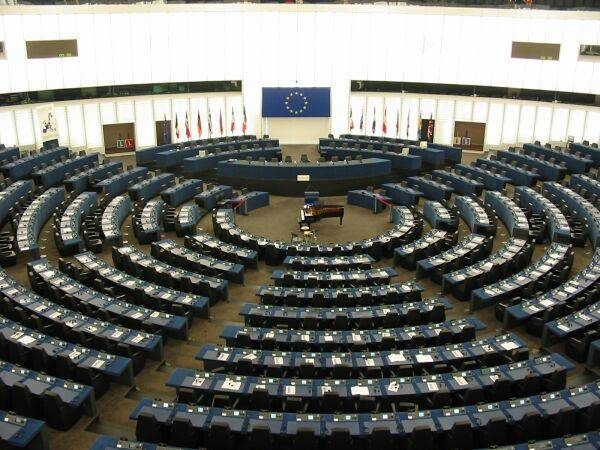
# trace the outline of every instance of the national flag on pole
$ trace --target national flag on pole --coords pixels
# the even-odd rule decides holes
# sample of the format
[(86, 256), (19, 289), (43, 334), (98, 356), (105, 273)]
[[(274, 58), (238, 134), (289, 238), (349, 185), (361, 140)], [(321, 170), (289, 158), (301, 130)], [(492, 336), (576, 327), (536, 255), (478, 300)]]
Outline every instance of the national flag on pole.
[(198, 137), (201, 138), (202, 134), (202, 126), (201, 117), (198, 109), (197, 114), (197, 123)]
[(169, 131), (168, 129), (169, 125), (166, 118), (166, 114), (164, 114), (163, 129), (163, 144), (167, 144), (168, 143)]
[(176, 113), (175, 128), (175, 132), (177, 140), (179, 141), (180, 136), (180, 132), (178, 122), (178, 116)]
[(400, 119), (399, 108), (397, 111), (396, 129), (396, 137), (400, 136), (399, 135), (400, 125)]
[(387, 106), (384, 106), (383, 118), (382, 125), (382, 131), (385, 136), (387, 133)]
[(353, 117), (352, 116), (352, 108), (350, 108), (349, 119), (349, 131), (352, 131), (354, 127)]
[(433, 142), (434, 124), (432, 117), (432, 114), (430, 114), (430, 117), (428, 122), (427, 131), (427, 141)]
[(373, 113), (372, 130), (372, 134), (375, 134), (376, 128), (376, 108), (374, 107)]
[(220, 108), (219, 115), (219, 123), (220, 135), (222, 136), (224, 132), (223, 124), (222, 111)]
[(232, 134), (235, 130), (236, 125), (235, 120), (235, 116), (234, 109), (232, 106), (231, 113), (232, 115), (230, 129), (230, 130)]
[(361, 113), (360, 126), (359, 128), (361, 132), (363, 131), (364, 127), (364, 109), (362, 109)]
[(185, 123), (185, 129), (186, 137), (189, 141), (191, 138), (191, 132), (188, 115), (188, 113), (186, 110)]
[(242, 130), (242, 134), (245, 135), (247, 128), (247, 118), (246, 114), (245, 105), (243, 105), (243, 115)]
[(210, 107), (208, 107), (208, 126), (209, 138), (212, 137), (212, 118), (211, 116)]

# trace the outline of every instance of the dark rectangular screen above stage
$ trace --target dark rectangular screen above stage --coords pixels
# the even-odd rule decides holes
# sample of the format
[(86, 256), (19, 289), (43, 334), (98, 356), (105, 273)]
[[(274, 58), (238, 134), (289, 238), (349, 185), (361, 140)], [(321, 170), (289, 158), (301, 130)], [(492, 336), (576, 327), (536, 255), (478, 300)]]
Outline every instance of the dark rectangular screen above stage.
[(244, 187), (254, 190), (264, 190), (276, 195), (291, 196), (302, 196), (304, 191), (311, 190), (319, 191), (323, 195), (345, 195), (348, 190), (360, 188), (369, 185), (378, 185), (389, 179), (391, 175), (391, 162), (385, 159), (371, 158), (357, 160), (330, 162), (290, 163), (237, 160), (222, 161), (218, 163), (218, 174), (219, 182), (237, 187)]
[(330, 117), (330, 88), (300, 87), (270, 88), (266, 87), (262, 89), (262, 117), (281, 117), (285, 118), (296, 117)]

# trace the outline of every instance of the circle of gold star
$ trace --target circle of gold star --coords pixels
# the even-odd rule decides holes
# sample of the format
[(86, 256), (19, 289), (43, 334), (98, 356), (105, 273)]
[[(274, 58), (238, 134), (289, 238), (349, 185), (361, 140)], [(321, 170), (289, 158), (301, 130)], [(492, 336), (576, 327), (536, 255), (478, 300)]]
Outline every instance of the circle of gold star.
[[(307, 108), (308, 104), (308, 100), (306, 96), (302, 92), (298, 91), (293, 91), (288, 94), (285, 99), (285, 107), (288, 112), (292, 115), (298, 115), (303, 113)], [(290, 105), (295, 98), (297, 98), (296, 102), (300, 101), (300, 107)]]

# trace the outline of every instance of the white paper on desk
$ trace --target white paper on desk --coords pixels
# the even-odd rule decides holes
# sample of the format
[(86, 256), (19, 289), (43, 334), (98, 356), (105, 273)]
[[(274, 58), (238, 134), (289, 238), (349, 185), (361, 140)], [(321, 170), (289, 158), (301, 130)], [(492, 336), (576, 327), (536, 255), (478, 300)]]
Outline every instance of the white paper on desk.
[(365, 361), (365, 365), (369, 367), (371, 367), (375, 366), (375, 362), (373, 358), (366, 358)]
[(284, 387), (284, 391), (285, 395), (295, 395), (296, 393), (296, 386), (292, 385), (287, 385)]
[(396, 382), (392, 382), (388, 385), (387, 389), (388, 391), (393, 392), (398, 392), (400, 387), (398, 383)]
[(96, 368), (97, 369), (103, 367), (105, 363), (105, 361), (100, 359), (96, 359), (91, 365), (92, 368)]
[(256, 359), (257, 357), (257, 355), (256, 355), (252, 353), (245, 355), (241, 358), (243, 359), (252, 361)]
[(356, 333), (352, 333), (352, 338), (353, 342), (358, 342), (362, 341), (362, 338), (360, 334)]
[(351, 389), (351, 394), (354, 395), (362, 395), (367, 396), (370, 394), (369, 390), (367, 386), (352, 386)]
[(427, 385), (429, 391), (433, 391), (434, 392), (439, 390), (437, 383), (433, 382), (428, 382)]
[(324, 341), (327, 342), (332, 342), (334, 340), (333, 337), (334, 336), (328, 335), (324, 335)]
[(226, 380), (222, 383), (221, 388), (225, 390), (239, 391), (239, 390), (241, 386), (241, 382), (237, 381), (230, 380)]
[(569, 331), (570, 329), (567, 325), (561, 324), (557, 325), (558, 328), (563, 331)]
[(554, 302), (550, 300), (544, 299), (539, 302), (539, 303), (546, 307), (548, 307), (554, 305)]
[(308, 342), (310, 340), (310, 336), (306, 334), (302, 334), (300, 337), (301, 340), (305, 342)]
[(506, 341), (508, 342), (504, 342), (500, 345), (506, 350), (511, 350), (515, 349), (519, 347), (515, 342), (511, 341)]
[(197, 387), (201, 387), (205, 380), (205, 378), (203, 377), (195, 377), (192, 383), (192, 385)]
[(421, 354), (417, 354), (416, 356), (417, 362), (424, 363), (429, 363), (433, 362), (433, 357), (430, 355)]
[(36, 339), (30, 336), (26, 335), (23, 335), (18, 341), (25, 345), (28, 345), (34, 342), (35, 342)]
[(82, 353), (77, 350), (74, 350), (68, 355), (71, 360), (78, 358), (81, 354)]
[(218, 357), (216, 358), (220, 361), (226, 361), (229, 357), (229, 353), (219, 353)]
[(331, 386), (321, 386), (321, 394), (324, 394), (332, 391)]
[(468, 383), (464, 377), (454, 377), (454, 379), (459, 386), (464, 386), (468, 384)]
[(131, 341), (135, 343), (139, 343), (145, 338), (142, 335), (138, 335), (131, 339)]
[(123, 332), (119, 330), (117, 330), (113, 333), (112, 333), (111, 337), (116, 339), (120, 338), (123, 334)]
[(403, 362), (406, 361), (404, 354), (400, 353), (392, 353), (388, 355), (388, 358), (391, 363)]
[(337, 357), (332, 357), (332, 363), (335, 365), (341, 365), (342, 363), (342, 362), (341, 358)]
[(283, 357), (275, 356), (277, 357), (273, 357), (274, 363), (274, 364), (279, 365), (283, 365)]
[(456, 358), (460, 358), (464, 356), (460, 350), (452, 350), (452, 355)]

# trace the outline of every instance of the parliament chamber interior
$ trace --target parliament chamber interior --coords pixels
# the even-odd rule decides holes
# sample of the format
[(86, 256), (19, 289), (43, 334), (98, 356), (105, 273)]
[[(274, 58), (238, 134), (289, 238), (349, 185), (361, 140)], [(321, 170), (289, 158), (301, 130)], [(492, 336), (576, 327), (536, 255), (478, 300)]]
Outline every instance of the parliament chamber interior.
[(321, 449), (399, 450), (600, 448), (600, 5), (597, 0), (310, 4), (125, 2), (74, 3), (0, 1), (0, 450)]

